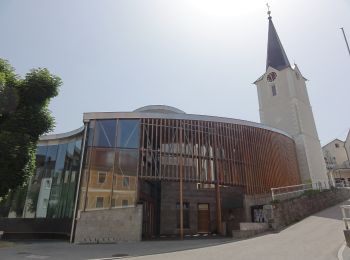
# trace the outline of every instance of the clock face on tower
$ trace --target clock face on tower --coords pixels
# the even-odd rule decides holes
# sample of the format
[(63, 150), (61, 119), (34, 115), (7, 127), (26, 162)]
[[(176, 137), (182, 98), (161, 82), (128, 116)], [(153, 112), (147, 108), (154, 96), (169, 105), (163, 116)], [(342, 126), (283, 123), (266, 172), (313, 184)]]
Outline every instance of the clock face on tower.
[(267, 75), (267, 80), (268, 82), (272, 82), (277, 78), (277, 74), (274, 72), (272, 72)]

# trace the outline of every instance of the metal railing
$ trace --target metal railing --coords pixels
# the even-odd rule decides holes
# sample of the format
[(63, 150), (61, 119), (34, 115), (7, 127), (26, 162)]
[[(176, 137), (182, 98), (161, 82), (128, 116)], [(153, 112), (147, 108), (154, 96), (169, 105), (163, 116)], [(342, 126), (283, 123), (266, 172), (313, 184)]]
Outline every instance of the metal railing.
[(350, 205), (342, 205), (340, 206), (342, 213), (343, 219), (345, 226), (346, 230), (350, 229), (349, 228), (350, 216)]
[(284, 200), (297, 197), (310, 190), (318, 190), (320, 191), (324, 189), (329, 189), (329, 185), (326, 184), (328, 183), (315, 182), (317, 183), (312, 183), (295, 185), (280, 187), (275, 188), (271, 188), (272, 199), (273, 201), (278, 200)]

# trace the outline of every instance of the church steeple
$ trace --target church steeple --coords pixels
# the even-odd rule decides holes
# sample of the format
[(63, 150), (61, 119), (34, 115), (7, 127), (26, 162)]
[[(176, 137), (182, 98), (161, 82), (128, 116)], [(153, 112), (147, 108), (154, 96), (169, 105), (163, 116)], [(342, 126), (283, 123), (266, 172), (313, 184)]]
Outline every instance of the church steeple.
[(272, 21), (271, 12), (269, 9), (268, 13), (269, 17), (268, 18), (269, 22), (268, 37), (267, 56), (266, 65), (266, 70), (267, 70), (269, 66), (273, 67), (274, 69), (281, 70), (287, 67), (291, 67), (287, 57), (277, 33), (273, 23)]
[(259, 110), (261, 123), (281, 130), (286, 132), (294, 138), (301, 179), (303, 183), (315, 183), (319, 182), (327, 184), (328, 180), (325, 164), (321, 147), (306, 87), (305, 78), (301, 74), (297, 66), (292, 68), (289, 62), (272, 21), (270, 9), (268, 12), (269, 27), (268, 36), (268, 41), (266, 71), (255, 83), (257, 87), (259, 104)]

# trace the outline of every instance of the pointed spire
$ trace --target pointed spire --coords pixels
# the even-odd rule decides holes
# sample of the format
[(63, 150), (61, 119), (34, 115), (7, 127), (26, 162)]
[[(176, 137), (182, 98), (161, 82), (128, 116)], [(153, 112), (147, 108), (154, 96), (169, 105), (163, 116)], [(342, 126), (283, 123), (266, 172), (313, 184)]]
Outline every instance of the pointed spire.
[(269, 17), (268, 18), (269, 22), (268, 37), (267, 58), (266, 65), (266, 71), (269, 66), (270, 66), (274, 68), (274, 69), (281, 70), (287, 67), (291, 67), (286, 54), (284, 50), (272, 21), (271, 12), (269, 8), (269, 5), (267, 4)]

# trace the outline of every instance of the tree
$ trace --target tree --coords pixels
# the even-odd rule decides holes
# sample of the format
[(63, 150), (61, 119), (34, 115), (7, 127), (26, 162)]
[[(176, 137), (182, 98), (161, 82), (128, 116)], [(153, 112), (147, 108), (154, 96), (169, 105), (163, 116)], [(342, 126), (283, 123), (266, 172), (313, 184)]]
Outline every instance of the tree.
[(48, 108), (49, 103), (52, 98), (58, 95), (58, 91), (62, 82), (60, 78), (52, 74), (46, 69), (33, 69), (22, 78), (15, 74), (14, 70), (6, 60), (0, 59), (0, 197), (4, 196), (11, 190), (13, 190), (23, 185), (30, 175), (33, 174), (35, 167), (35, 157), (36, 145), (40, 135), (44, 134), (52, 130), (54, 126), (54, 120)]

